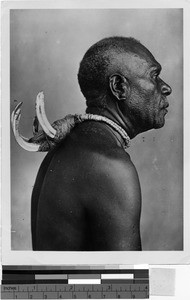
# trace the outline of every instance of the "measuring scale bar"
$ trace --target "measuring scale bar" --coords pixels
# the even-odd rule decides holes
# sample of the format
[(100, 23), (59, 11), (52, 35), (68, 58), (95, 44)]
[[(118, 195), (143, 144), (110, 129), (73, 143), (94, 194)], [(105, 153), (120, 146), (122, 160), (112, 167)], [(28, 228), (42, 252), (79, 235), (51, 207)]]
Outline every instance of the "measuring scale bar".
[(2, 299), (80, 299), (99, 299), (108, 298), (117, 299), (121, 298), (126, 299), (145, 299), (149, 298), (149, 277), (148, 270), (138, 270), (134, 269), (128, 270), (105, 270), (107, 269), (99, 270), (95, 269), (91, 270), (52, 270), (22, 270), (24, 269), (16, 270), (4, 269), (2, 279), (3, 279), (1, 293)]

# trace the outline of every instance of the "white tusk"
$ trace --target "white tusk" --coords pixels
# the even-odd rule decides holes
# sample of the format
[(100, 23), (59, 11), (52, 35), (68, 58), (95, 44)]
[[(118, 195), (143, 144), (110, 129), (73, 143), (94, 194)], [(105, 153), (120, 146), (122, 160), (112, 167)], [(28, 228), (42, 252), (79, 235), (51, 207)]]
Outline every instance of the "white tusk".
[(45, 113), (44, 102), (44, 94), (45, 93), (41, 92), (37, 95), (36, 100), (36, 114), (39, 122), (41, 126), (44, 131), (49, 137), (54, 138), (56, 135), (56, 130), (52, 127), (47, 118)]
[[(19, 102), (13, 111), (11, 115), (11, 123), (12, 125), (13, 126), (15, 115), (18, 114), (18, 110), (19, 110), (23, 103), (24, 102)], [(14, 129), (12, 126), (13, 129), (14, 132)]]
[(33, 143), (29, 143), (27, 138), (22, 137), (19, 133), (19, 123), (21, 115), (21, 110), (20, 108), (22, 104), (22, 102), (20, 102), (16, 107), (12, 113), (11, 118), (12, 127), (15, 138), (19, 145), (24, 149), (28, 151), (35, 152), (39, 151), (40, 145)]
[(28, 140), (30, 139), (25, 137), (20, 134), (19, 134), (22, 139), (27, 142), (30, 141)]

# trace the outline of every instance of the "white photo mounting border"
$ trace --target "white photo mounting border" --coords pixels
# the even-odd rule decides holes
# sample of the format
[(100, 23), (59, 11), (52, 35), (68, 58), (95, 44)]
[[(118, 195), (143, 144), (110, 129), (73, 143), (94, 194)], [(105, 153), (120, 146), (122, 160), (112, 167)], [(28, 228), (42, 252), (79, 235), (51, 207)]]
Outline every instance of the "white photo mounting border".
[[(70, 1), (50, 2), (45, 1), (34, 2), (30, 1), (26, 2), (4, 2), (2, 6), (2, 117), (2, 265), (93, 265), (110, 264), (114, 265), (127, 264), (184, 264), (190, 262), (190, 205), (188, 200), (190, 195), (188, 187), (188, 177), (190, 173), (189, 159), (190, 147), (188, 139), (190, 135), (189, 128), (189, 123), (190, 105), (188, 100), (190, 97), (189, 85), (190, 71), (190, 61), (189, 57), (190, 47), (188, 37), (190, 33), (189, 27), (190, 3), (186, 1), (131, 1), (112, 1)], [(15, 161), (12, 155), (11, 159), (11, 138), (10, 117), (13, 105), (13, 97), (18, 97), (21, 102), (25, 97), (28, 90), (32, 90), (35, 96), (42, 89), (47, 90), (47, 111), (49, 106), (52, 109), (48, 98), (51, 99), (51, 94), (50, 90), (54, 90), (54, 86), (50, 84), (48, 75), (39, 83), (44, 85), (40, 86), (34, 81), (30, 81), (23, 86), (23, 91), (11, 91), (11, 83), (14, 77), (10, 72), (11, 65), (10, 56), (14, 54), (10, 44), (12, 40), (10, 34), (12, 12), (23, 12), (35, 10), (35, 15), (43, 15), (43, 11), (72, 10), (77, 20), (77, 11), (88, 10), (90, 11), (97, 10), (103, 15), (109, 8), (112, 15), (115, 10), (120, 10), (124, 15), (124, 10), (142, 10), (142, 12), (154, 10), (171, 10), (172, 13), (181, 10), (183, 11), (183, 45), (181, 45), (183, 60), (183, 68), (181, 71), (181, 92), (183, 101), (181, 113), (176, 113), (175, 117), (182, 118), (181, 125), (184, 125), (176, 132), (184, 136), (179, 138), (183, 144), (183, 150), (181, 154), (183, 161), (183, 181), (181, 181), (181, 186), (183, 183), (183, 202), (181, 206), (181, 215), (184, 229), (180, 231), (181, 246), (174, 246), (172, 245), (173, 249), (167, 249), (168, 244), (159, 247), (168, 250), (157, 251), (153, 246), (150, 252), (148, 249), (139, 252), (134, 251), (106, 252), (66, 252), (30, 251), (28, 245), (24, 245), (18, 251), (18, 247), (19, 242), (14, 245), (14, 228), (12, 223), (13, 217), (13, 213), (11, 209), (13, 193), (14, 186), (21, 178), (26, 179), (27, 171), (26, 169), (21, 176), (17, 173), (18, 178), (11, 181), (12, 172), (11, 168), (15, 168), (16, 175)], [(86, 44), (80, 45), (78, 50), (79, 54), (73, 58), (73, 65), (68, 65), (68, 69), (73, 66), (73, 73), (65, 84), (66, 86), (77, 72), (78, 65), (88, 47), (86, 45), (92, 46), (91, 38)], [(110, 30), (102, 28), (103, 33), (92, 31), (88, 34), (86, 32), (87, 38), (94, 33), (95, 38), (94, 43), (104, 37), (109, 32), (116, 34), (114, 27), (118, 24), (117, 20), (113, 21), (113, 25)], [(34, 104), (27, 106), (27, 99), (25, 103), (26, 108), (23, 114), (23, 123), (32, 125), (32, 119), (29, 112)], [(62, 105), (60, 100), (57, 111), (50, 112), (50, 118), (57, 119), (63, 116), (56, 114)], [(38, 160), (37, 156), (40, 154), (35, 154), (31, 160), (31, 165), (33, 159), (37, 161), (36, 165), (40, 165), (42, 158), (42, 154)], [(154, 138), (154, 134), (148, 132), (146, 136), (147, 144)], [(72, 106), (68, 100), (65, 115), (71, 112)], [(71, 90), (70, 94), (66, 92), (64, 97), (69, 98), (73, 101), (72, 96), (73, 88), (71, 84)], [(18, 74), (13, 75), (22, 78), (22, 66), (19, 67)], [(172, 203), (168, 203), (169, 207), (167, 213), (165, 210), (165, 216), (169, 216), (171, 209)], [(159, 52), (155, 53), (156, 46), (154, 44), (153, 50), (153, 54), (157, 60)], [(134, 143), (134, 147), (139, 147), (142, 137)], [(20, 193), (24, 193), (28, 183), (24, 181), (23, 188)], [(61, 83), (61, 79), (57, 77), (58, 83), (54, 82), (57, 89)], [(141, 25), (135, 32), (139, 31), (143, 37), (143, 29)], [(54, 50), (48, 49), (54, 54), (59, 55), (54, 44)], [(167, 76), (167, 70), (168, 64), (166, 68), (163, 65), (163, 71), (166, 78)], [(14, 204), (19, 211), (19, 203), (17, 197)], [(24, 115), (30, 115), (29, 123), (24, 119)], [(32, 61), (30, 67), (31, 72), (28, 76), (36, 76), (32, 71)], [(67, 58), (69, 61), (69, 55), (76, 52), (71, 48)], [(150, 37), (150, 45), (145, 44), (150, 49), (153, 37)], [(27, 67), (27, 62), (23, 56), (23, 65)], [(144, 227), (148, 226), (145, 213)], [(25, 211), (28, 213), (30, 204), (28, 199), (28, 205)], [(80, 102), (76, 108), (80, 114)], [(121, 27), (118, 31), (120, 36), (123, 31)], [(54, 73), (52, 64), (49, 71)], [(145, 208), (150, 207), (149, 203), (145, 203)], [(179, 95), (172, 86), (174, 94)], [(43, 72), (39, 70), (40, 76), (43, 77)], [(167, 135), (161, 141), (166, 142)], [(42, 50), (41, 59), (45, 58)], [(158, 167), (155, 160), (153, 166)], [(27, 45), (23, 43), (22, 46), (27, 48)], [(157, 30), (162, 22), (158, 20), (159, 24)], [(32, 97), (31, 91), (28, 98)], [(61, 94), (56, 95), (61, 99)], [(20, 28), (14, 28), (15, 32)], [(60, 41), (56, 40), (58, 46)], [(159, 139), (161, 134), (157, 133)], [(142, 45), (145, 42), (141, 39)], [(28, 18), (28, 23), (32, 20)], [(175, 62), (171, 60), (171, 65)], [(174, 221), (172, 226), (176, 226)], [(10, 110), (10, 101), (12, 105)], [(19, 224), (25, 224), (25, 221)], [(162, 40), (158, 37), (158, 41)], [(77, 91), (75, 96), (78, 96)]]

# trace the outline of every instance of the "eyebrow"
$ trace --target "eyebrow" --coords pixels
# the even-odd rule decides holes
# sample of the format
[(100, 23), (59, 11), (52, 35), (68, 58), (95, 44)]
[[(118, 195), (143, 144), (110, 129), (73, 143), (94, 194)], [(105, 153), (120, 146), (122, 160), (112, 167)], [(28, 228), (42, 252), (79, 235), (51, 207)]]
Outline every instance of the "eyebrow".
[(150, 71), (158, 71), (160, 73), (162, 69), (161, 65), (158, 63), (154, 64), (153, 64), (150, 69), (152, 70)]

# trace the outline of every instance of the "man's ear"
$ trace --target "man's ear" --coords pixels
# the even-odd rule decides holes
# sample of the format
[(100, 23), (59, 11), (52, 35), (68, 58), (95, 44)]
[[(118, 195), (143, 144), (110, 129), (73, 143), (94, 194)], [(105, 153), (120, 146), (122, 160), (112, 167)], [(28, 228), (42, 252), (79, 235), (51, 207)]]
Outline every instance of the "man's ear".
[(130, 93), (130, 86), (127, 78), (122, 75), (118, 74), (112, 74), (109, 79), (109, 83), (110, 89), (112, 93), (119, 101), (123, 101), (127, 99), (129, 97)]

